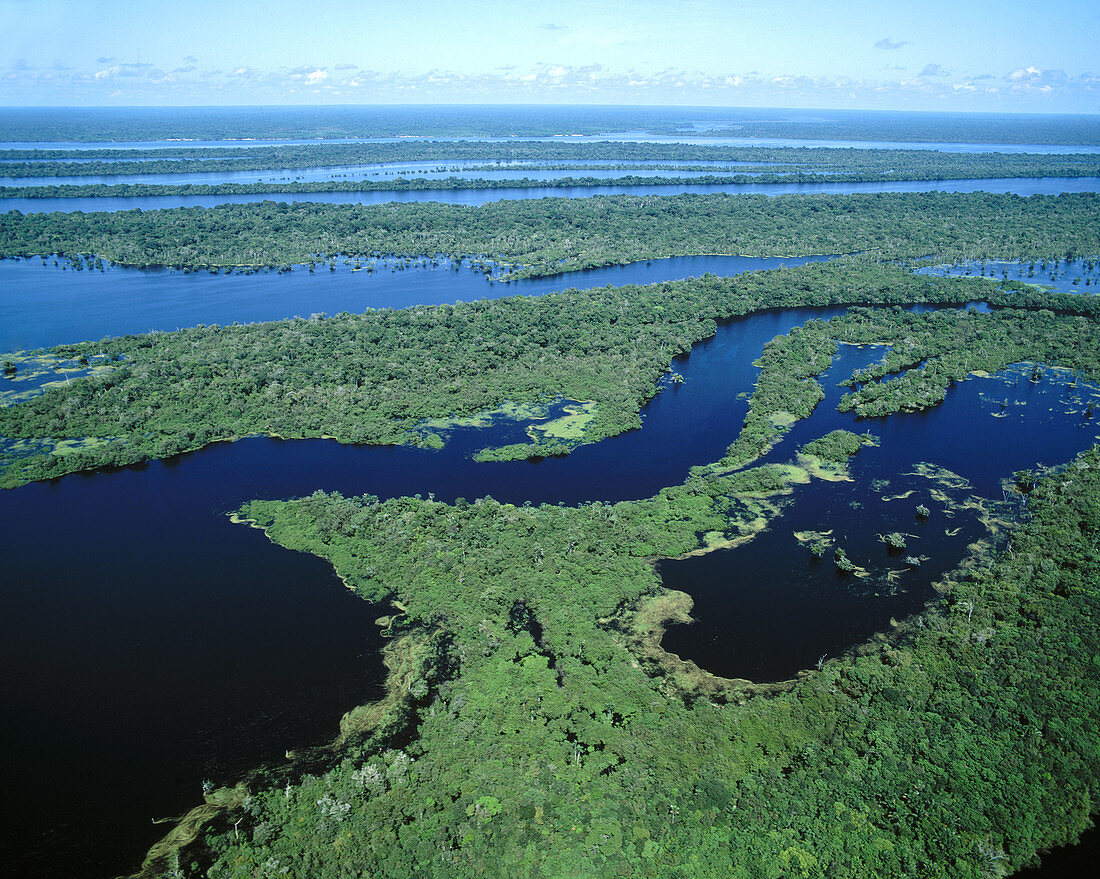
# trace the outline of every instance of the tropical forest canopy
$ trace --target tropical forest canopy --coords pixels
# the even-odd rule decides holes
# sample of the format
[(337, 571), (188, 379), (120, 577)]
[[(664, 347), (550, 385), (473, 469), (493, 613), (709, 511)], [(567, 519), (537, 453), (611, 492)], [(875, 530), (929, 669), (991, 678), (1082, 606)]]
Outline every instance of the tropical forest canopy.
[[(142, 212), (0, 215), (0, 256), (63, 260), (83, 255), (128, 266), (288, 267), (385, 256), (470, 259), (498, 277), (517, 278), (682, 254), (850, 255), (834, 261), (744, 275), (242, 325), (189, 327), (5, 354), (3, 370), (12, 383), (52, 362), (76, 377), (9, 396), (0, 411), (2, 486), (163, 458), (252, 434), (440, 448), (457, 419), (565, 398), (585, 408), (582, 425), (563, 437), (485, 448), (484, 460), (561, 455), (639, 426), (639, 411), (670, 378), (671, 359), (714, 335), (720, 324), (774, 308), (843, 307), (767, 342), (742, 426), (716, 460), (697, 462), (686, 479), (641, 500), (554, 505), (329, 494), (242, 503), (233, 520), (263, 529), (272, 542), (323, 557), (364, 601), (385, 602), (387, 697), (346, 714), (336, 742), (310, 762), (258, 768), (239, 784), (214, 790), (148, 855), (143, 874), (175, 877), (346, 876), (971, 877), (1006, 875), (1090, 827), (1100, 769), (1100, 452), (1095, 447), (1052, 472), (1007, 474), (1006, 491), (1026, 496), (1027, 513), (1007, 534), (992, 525), (920, 613), (850, 651), (778, 684), (716, 677), (660, 648), (665, 624), (689, 619), (687, 596), (663, 588), (654, 561), (736, 546), (775, 524), (812, 480), (843, 480), (875, 434), (836, 430), (805, 442), (784, 462), (761, 461), (826, 396), (820, 382), (841, 344), (883, 344), (882, 359), (850, 376), (839, 408), (872, 419), (939, 406), (955, 382), (1022, 362), (1065, 367), (1087, 382), (1100, 378), (1100, 306), (1092, 295), (1059, 294), (1021, 283), (925, 276), (911, 270), (921, 260), (1057, 260), (1100, 257), (1100, 195), (1018, 196), (934, 193), (763, 197), (704, 195), (515, 200), (471, 208), (431, 203), (369, 206), (270, 203)], [(234, 147), (219, 170), (320, 167), (310, 163), (414, 160), (552, 162), (745, 161), (819, 175), (1096, 175), (1094, 157), (1004, 155), (593, 144), (400, 144)], [(14, 175), (105, 173), (99, 163), (128, 174), (198, 169), (199, 155), (182, 146), (171, 157), (90, 151), (84, 164), (65, 151), (19, 153)], [(382, 132), (367, 116), (301, 113), (286, 118), (279, 134)], [(157, 113), (117, 112), (100, 117), (98, 136), (174, 137)], [(245, 109), (207, 115), (235, 131), (276, 132)], [(912, 516), (950, 518), (949, 497), (932, 482)], [(27, 113), (14, 118), (20, 132), (70, 133), (57, 116)], [(821, 122), (762, 119), (752, 131), (806, 130)], [(492, 130), (492, 113), (449, 122), (455, 131)], [(582, 124), (601, 131), (626, 117), (596, 109)], [(902, 133), (885, 114), (863, 133)], [(909, 140), (945, 132), (920, 119)], [(1002, 120), (971, 123), (1003, 141)], [(853, 120), (836, 114), (831, 136), (852, 132)], [(841, 547), (832, 556), (840, 579), (851, 572)], [(1042, 131), (1025, 124), (1015, 134), (1039, 143)], [(193, 137), (217, 135), (196, 123)]]

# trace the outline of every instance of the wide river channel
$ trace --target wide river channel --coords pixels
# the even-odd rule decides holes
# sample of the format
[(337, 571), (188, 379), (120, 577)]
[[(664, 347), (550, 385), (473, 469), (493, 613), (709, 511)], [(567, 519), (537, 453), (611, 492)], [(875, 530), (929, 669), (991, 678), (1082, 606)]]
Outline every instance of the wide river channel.
[[(0, 684), (8, 715), (0, 740), (6, 758), (3, 874), (15, 876), (106, 876), (137, 868), (144, 850), (167, 830), (149, 820), (180, 814), (201, 800), (203, 781), (222, 784), (252, 765), (282, 761), (285, 750), (326, 742), (344, 710), (381, 693), (380, 635), (372, 620), (387, 610), (353, 597), (322, 560), (282, 549), (254, 530), (231, 524), (225, 514), (249, 498), (301, 496), (319, 489), (387, 496), (434, 493), (441, 501), (490, 495), (503, 501), (570, 504), (646, 497), (687, 477), (690, 466), (716, 460), (737, 434), (758, 369), (751, 365), (766, 341), (798, 324), (838, 313), (820, 308), (764, 312), (729, 323), (674, 364), (685, 381), (662, 390), (643, 410), (643, 428), (541, 463), (475, 464), (469, 457), (477, 448), (522, 436), (522, 425), (503, 420), (487, 428), (455, 431), (443, 451), (252, 438), (140, 467), (64, 478), (0, 493), (0, 549), (5, 575), (0, 597)], [(815, 482), (798, 490), (793, 505), (769, 530), (743, 548), (661, 566), (667, 584), (693, 594), (697, 624), (670, 630), (665, 644), (718, 673), (777, 680), (835, 654), (921, 607), (935, 576), (956, 564), (981, 528), (974, 518), (939, 502), (927, 524), (913, 522), (912, 509), (940, 485), (913, 470), (922, 461), (969, 479), (949, 492), (953, 501), (974, 495), (1000, 502), (1000, 480), (1017, 469), (1065, 461), (1097, 440), (1097, 424), (1082, 411), (1094, 392), (1050, 371), (1036, 384), (1021, 369), (957, 384), (942, 405), (929, 412), (861, 422), (835, 411), (838, 380), (881, 356), (882, 348), (843, 348), (823, 382), (830, 397), (769, 456), (789, 460), (796, 446), (839, 426), (874, 433), (882, 442), (854, 458), (852, 483)], [(514, 294), (536, 295), (565, 287), (660, 280), (708, 271), (729, 275), (781, 262), (694, 257), (506, 285), (492, 284), (466, 268), (349, 270), (232, 276), (114, 269), (76, 272), (34, 260), (0, 262), (0, 283), (22, 306), (1, 321), (9, 349), (53, 344), (120, 332)], [(905, 530), (928, 563), (856, 591), (797, 551), (793, 531), (838, 529), (852, 558), (884, 577), (895, 564), (871, 532)], [(766, 603), (753, 585), (771, 579)]]
[(433, 202), (474, 206), (498, 201), (547, 198), (582, 198), (594, 196), (623, 195), (738, 194), (776, 196), (790, 194), (830, 193), (834, 194), (912, 192), (983, 192), (1022, 195), (1100, 192), (1100, 178), (1090, 177), (1072, 178), (992, 178), (965, 180), (864, 182), (705, 184), (665, 184), (521, 187), (466, 189), (385, 190), (362, 192), (259, 193), (236, 195), (162, 195), (138, 197), (114, 197), (0, 198), (0, 212), (15, 211), (26, 213), (83, 211), (87, 213), (138, 209), (149, 210), (182, 207), (210, 207), (232, 203), (254, 203), (264, 201), (367, 205), (389, 203)]

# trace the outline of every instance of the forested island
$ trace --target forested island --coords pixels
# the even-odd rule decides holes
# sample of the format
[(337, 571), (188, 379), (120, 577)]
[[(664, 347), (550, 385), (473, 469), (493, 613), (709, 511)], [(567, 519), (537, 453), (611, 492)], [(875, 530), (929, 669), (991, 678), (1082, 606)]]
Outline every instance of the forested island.
[[(758, 348), (743, 420), (718, 453), (645, 498), (572, 504), (506, 502), (494, 497), (358, 496), (324, 489), (296, 499), (252, 493), (234, 501), (225, 528), (259, 528), (273, 544), (326, 559), (349, 590), (382, 609), (386, 695), (332, 719), (334, 741), (207, 785), (134, 874), (143, 877), (371, 876), (980, 877), (1012, 874), (1093, 826), (1100, 758), (1100, 449), (1094, 444), (1073, 460), (1004, 474), (997, 499), (979, 498), (959, 475), (927, 465), (866, 488), (904, 509), (903, 524), (880, 534), (878, 559), (851, 558), (831, 531), (791, 535), (791, 556), (870, 602), (900, 588), (924, 564), (918, 533), (957, 533), (965, 521), (981, 534), (933, 585), (919, 611), (783, 680), (722, 677), (662, 647), (667, 626), (691, 623), (692, 597), (663, 585), (657, 563), (736, 549), (776, 529), (814, 486), (847, 481), (896, 421), (940, 408), (959, 384), (1019, 367), (1025, 386), (1059, 379), (1075, 390), (1073, 415), (1091, 438), (1100, 361), (1100, 300), (997, 277), (941, 277), (915, 271), (932, 262), (1000, 259), (1051, 263), (1100, 256), (1100, 195), (919, 194), (622, 196), (504, 201), (485, 205), (264, 203), (148, 211), (0, 214), (0, 257), (83, 268), (83, 261), (225, 273), (270, 268), (318, 273), (383, 257), (472, 263), (496, 282), (682, 255), (835, 256), (830, 261), (749, 273), (564, 292), (119, 336), (0, 355), (0, 487), (15, 494), (32, 482), (163, 461), (181, 467), (200, 449), (257, 436), (416, 448), (440, 456), (458, 430), (497, 418), (554, 424), (513, 443), (486, 429), (477, 467), (575, 456), (640, 428), (646, 406), (684, 381), (676, 364), (736, 322), (793, 309), (813, 310)], [(195, 148), (117, 153), (21, 150), (17, 176), (253, 170), (396, 161), (633, 162), (750, 162), (777, 179), (947, 179), (954, 176), (1098, 175), (1095, 156), (664, 145), (454, 142), (231, 147), (210, 163)], [(823, 378), (846, 349), (868, 354), (829, 405), (857, 417), (856, 428), (803, 433), (827, 396)], [(289, 190), (514, 185), (517, 180), (327, 181)], [(105, 115), (102, 132), (165, 135), (151, 115)], [(820, 121), (759, 119), (754, 132), (819, 130)], [(281, 136), (311, 136), (319, 117), (286, 117)], [(436, 131), (494, 131), (493, 117), (473, 117)], [(330, 135), (391, 130), (323, 119)], [(593, 133), (629, 118), (610, 111), (583, 122)], [(238, 133), (272, 130), (237, 108)], [(215, 192), (275, 191), (267, 184), (215, 184)], [(867, 136), (902, 133), (885, 117)], [(842, 113), (830, 120), (835, 137), (851, 130)], [(1001, 129), (980, 119), (972, 124), (992, 139)], [(915, 141), (949, 129), (908, 129)]]
[(224, 267), (322, 265), (341, 257), (420, 256), (474, 257), (499, 269), (503, 279), (550, 275), (572, 270), (672, 256), (708, 253), (760, 256), (790, 256), (863, 252), (887, 259), (914, 259), (933, 254), (946, 259), (1004, 258), (1013, 259), (1063, 258), (1100, 252), (1100, 233), (1095, 222), (1100, 196), (1093, 194), (1021, 197), (1011, 195), (926, 193), (867, 195), (798, 195), (773, 197), (745, 195), (616, 196), (506, 201), (474, 207), (428, 203), (361, 206), (269, 202), (216, 207), (86, 214), (80, 213), (0, 214), (0, 256), (85, 254), (130, 266)]
[[(19, 454), (5, 466), (0, 483), (9, 486), (97, 466), (118, 465), (178, 454), (218, 440), (259, 433), (287, 437), (332, 436), (343, 442), (443, 444), (428, 422), (468, 417), (514, 404), (536, 404), (558, 397), (587, 401), (584, 431), (572, 442), (598, 440), (638, 426), (638, 412), (672, 358), (713, 333), (717, 322), (767, 308), (802, 306), (991, 303), (1010, 309), (990, 315), (955, 314), (954, 325), (918, 332), (913, 316), (897, 318), (909, 343), (906, 360), (890, 362), (892, 373), (929, 360), (922, 370), (876, 388), (875, 415), (941, 401), (944, 386), (976, 369), (994, 372), (1017, 360), (1038, 360), (1094, 373), (1098, 365), (1091, 337), (1100, 309), (1096, 298), (1000, 289), (993, 280), (929, 278), (863, 259), (754, 274), (744, 279), (705, 278), (638, 288), (609, 288), (552, 295), (228, 327), (203, 327), (59, 347), (47, 353), (61, 361), (98, 362), (96, 378), (68, 382), (0, 412), (0, 435), (39, 442), (95, 438), (84, 447)], [(827, 366), (836, 341), (890, 341), (893, 334), (860, 313), (817, 344), (829, 346), (799, 362), (784, 362), (786, 374), (806, 379)], [(568, 453), (571, 442), (511, 447), (507, 457)], [(779, 434), (765, 413), (747, 423), (745, 436), (773, 438)], [(819, 399), (775, 406), (804, 418)], [(873, 388), (863, 388), (857, 405), (870, 406)], [(737, 455), (738, 466), (760, 454)], [(928, 343), (917, 344), (921, 332), (932, 332)], [(1052, 309), (1060, 318), (1041, 321)]]
[[(808, 291), (860, 292), (873, 301), (961, 303), (980, 297), (999, 302), (995, 312), (864, 310), (776, 339), (767, 349), (744, 429), (723, 460), (695, 470), (688, 482), (642, 502), (520, 508), (486, 499), (452, 504), (409, 498), (386, 501), (321, 494), (300, 501), (247, 503), (239, 515), (282, 544), (328, 557), (348, 584), (369, 599), (393, 598), (390, 698), (346, 716), (331, 767), (283, 788), (224, 791), (182, 825), (174, 841), (156, 850), (149, 865), (182, 863), (172, 850), (224, 805), (223, 831), (207, 837), (210, 876), (242, 876), (267, 863), (340, 875), (345, 865), (378, 874), (547, 871), (552, 873), (805, 874), (978, 875), (1028, 862), (1032, 852), (1081, 831), (1090, 810), (1086, 779), (1096, 771), (1095, 726), (1053, 722), (1095, 702), (1094, 637), (1079, 626), (1095, 598), (1096, 474), (1100, 461), (1094, 452), (1029, 490), (1032, 521), (997, 559), (978, 549), (966, 567), (940, 588), (941, 600), (892, 635), (781, 686), (724, 681), (679, 663), (657, 647), (662, 619), (680, 614), (674, 595), (661, 590), (649, 561), (699, 550), (701, 533), (735, 540), (777, 513), (774, 504), (825, 464), (840, 465), (862, 445), (857, 437), (838, 435), (804, 446), (802, 466), (744, 468), (794, 419), (810, 414), (821, 393), (814, 380), (838, 342), (891, 342), (896, 355), (881, 372), (903, 374), (885, 411), (937, 404), (947, 382), (1024, 357), (1097, 373), (1093, 299), (998, 292), (990, 282), (919, 281), (903, 272), (826, 266), (771, 274), (740, 285), (701, 282), (722, 297), (758, 294), (745, 309), (828, 299)], [(662, 290), (611, 293), (652, 313)], [(392, 747), (412, 724), (417, 740)]]

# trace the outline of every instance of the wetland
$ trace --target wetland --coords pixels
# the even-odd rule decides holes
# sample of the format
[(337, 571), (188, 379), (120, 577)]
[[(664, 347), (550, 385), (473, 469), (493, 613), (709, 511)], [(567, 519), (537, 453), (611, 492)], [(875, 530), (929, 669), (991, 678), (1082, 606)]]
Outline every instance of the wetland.
[[(820, 869), (837, 875), (984, 875), (1033, 863), (1088, 828), (1098, 775), (1099, 354), (1094, 146), (935, 143), (913, 179), (703, 184), (648, 190), (650, 175), (813, 173), (813, 163), (876, 177), (906, 153), (864, 140), (773, 150), (724, 134), (722, 125), (508, 144), (489, 138), (430, 144), (353, 138), (330, 146), (348, 163), (323, 165), (309, 143), (148, 142), (164, 135), (133, 118), (118, 129), (139, 152), (121, 155), (122, 144), (41, 144), (2, 166), (24, 163), (10, 182), (270, 184), (307, 189), (379, 181), (378, 192), (308, 192), (302, 198), (409, 198), (381, 205), (270, 204), (113, 212), (136, 201), (91, 196), (63, 214), (64, 203), (30, 198), (0, 223), (0, 553), (4, 559), (3, 694), (19, 723), (8, 724), (4, 872), (20, 876), (109, 875), (769, 875)], [(590, 170), (631, 187), (559, 186)], [(395, 193), (396, 174), (427, 173), (423, 188)], [(1035, 176), (1035, 168), (1073, 167), (1071, 177)], [(395, 154), (365, 169), (371, 150)], [(879, 120), (882, 142), (902, 131)]]

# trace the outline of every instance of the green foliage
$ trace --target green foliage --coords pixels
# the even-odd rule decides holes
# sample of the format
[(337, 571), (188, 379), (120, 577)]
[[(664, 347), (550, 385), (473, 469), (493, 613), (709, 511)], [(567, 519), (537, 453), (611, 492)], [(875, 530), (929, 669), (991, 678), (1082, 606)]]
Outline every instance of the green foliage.
[(286, 266), (341, 256), (424, 256), (473, 257), (503, 265), (513, 277), (537, 276), (653, 258), (698, 254), (789, 256), (862, 252), (895, 259), (937, 254), (944, 258), (1036, 258), (1075, 253), (1100, 253), (1100, 226), (1096, 222), (1100, 195), (1021, 196), (948, 193), (859, 195), (737, 195), (625, 196), (499, 201), (475, 207), (430, 202), (365, 206), (268, 202), (166, 210), (107, 213), (7, 213), (0, 216), (0, 256), (84, 253), (126, 265), (221, 266)]
[(408, 749), (350, 753), (341, 766), (284, 790), (258, 791), (208, 839), (214, 879), (250, 875), (264, 863), (310, 875), (629, 875), (648, 871), (662, 875), (983, 876), (992, 864), (1016, 870), (1042, 848), (1074, 838), (1086, 825), (1100, 771), (1098, 633), (1088, 622), (1100, 608), (1100, 451), (1094, 450), (1032, 492), (1031, 521), (1014, 535), (1012, 550), (988, 566), (969, 569), (945, 585), (941, 609), (928, 608), (902, 641), (850, 654), (769, 695), (720, 702), (684, 698), (641, 668), (614, 624), (616, 610), (657, 587), (648, 555), (678, 553), (704, 528), (722, 524), (706, 499), (722, 477), (697, 477), (644, 502), (518, 508), (489, 499), (453, 505), (418, 499), (347, 499), (321, 493), (295, 502), (254, 501), (244, 509), (280, 544), (321, 554), (364, 596), (396, 594), (415, 625), (443, 625), (454, 637), (455, 677), (435, 690)]
[[(261, 864), (385, 875), (710, 875), (976, 876), (1024, 865), (1042, 848), (1074, 838), (1087, 824), (1100, 771), (1098, 637), (1089, 621), (1100, 609), (1100, 451), (1095, 450), (1032, 491), (1030, 523), (1013, 536), (1012, 551), (987, 567), (970, 568), (942, 587), (945, 601), (906, 627), (903, 640), (855, 652), (769, 695), (712, 702), (647, 673), (622, 633), (622, 613), (658, 588), (650, 559), (680, 555), (762, 513), (752, 497), (787, 487), (778, 467), (728, 472), (731, 460), (695, 470), (688, 481), (646, 501), (566, 507), (515, 507), (488, 499), (453, 505), (418, 499), (347, 499), (321, 493), (295, 502), (254, 501), (243, 509), (279, 543), (327, 557), (350, 585), (368, 598), (397, 597), (411, 626), (442, 625), (454, 637), (455, 678), (434, 692), (402, 770), (389, 782), (393, 753), (351, 755), (342, 767), (287, 791), (257, 791), (242, 824), (264, 832), (238, 835), (235, 826), (209, 837), (214, 877), (244, 876)], [(739, 448), (746, 457), (775, 441), (762, 422), (778, 432), (817, 401), (803, 385), (826, 368), (837, 338), (902, 339), (925, 321), (967, 345), (975, 321), (1012, 326), (1028, 344), (1068, 358), (1078, 316), (1043, 313), (919, 316), (887, 309), (811, 324), (769, 344)], [(837, 457), (859, 447), (859, 436), (837, 433), (805, 446)], [(840, 547), (833, 554), (839, 570), (859, 570)], [(1091, 342), (1075, 355), (1084, 363), (1097, 354)], [(987, 343), (986, 365), (1002, 355)]]
[(825, 461), (836, 462), (842, 462), (858, 452), (864, 446), (864, 439), (858, 435), (846, 430), (835, 430), (826, 435), (805, 445), (802, 449), (803, 453), (813, 455)]
[[(789, 147), (737, 147), (664, 143), (562, 143), (527, 141), (492, 143), (406, 141), (401, 143), (318, 144), (224, 148), (214, 157), (201, 148), (68, 150), (2, 150), (0, 157), (16, 160), (5, 164), (5, 176), (17, 178), (205, 173), (340, 167), (435, 161), (439, 170), (448, 170), (447, 162), (463, 162), (463, 171), (497, 170), (503, 165), (511, 170), (584, 169), (599, 161), (600, 167), (624, 170), (660, 167), (670, 170), (704, 170), (721, 173), (713, 164), (693, 166), (663, 164), (671, 162), (738, 162), (737, 172), (763, 169), (771, 173), (763, 177), (809, 183), (840, 175), (849, 180), (917, 180), (1004, 177), (1063, 177), (1100, 176), (1100, 163), (1090, 154), (1049, 155), (1021, 153), (951, 153), (929, 150), (896, 150)], [(421, 182), (398, 169), (395, 178), (381, 184), (389, 188), (405, 188)], [(303, 189), (279, 190), (268, 188), (259, 191), (307, 191)], [(746, 182), (761, 181), (756, 176), (744, 178)], [(289, 186), (310, 186), (300, 181)]]
[(907, 542), (905, 535), (900, 532), (892, 532), (882, 537), (883, 541), (891, 550), (900, 552), (906, 548)]
[(834, 551), (834, 562), (837, 569), (843, 573), (850, 573), (856, 570), (857, 566), (849, 559), (843, 547), (837, 547)]
[[(891, 349), (881, 363), (855, 374), (844, 383), (857, 389), (843, 397), (838, 409), (869, 417), (928, 408), (942, 401), (950, 384), (967, 378), (974, 371), (996, 372), (1015, 362), (1035, 360), (1054, 365), (1074, 366), (1092, 375), (1100, 374), (1100, 352), (1094, 344), (1096, 325), (1092, 319), (1059, 315), (1047, 309), (1026, 312), (1007, 308), (987, 315), (976, 311), (942, 311), (906, 315), (859, 311), (862, 321), (853, 337), (891, 344)], [(888, 381), (880, 379), (895, 373)]]
[[(1000, 291), (989, 281), (922, 277), (894, 267), (855, 261), (810, 265), (729, 279), (710, 277), (638, 287), (607, 288), (550, 295), (229, 327), (201, 327), (57, 347), (49, 357), (95, 356), (110, 369), (0, 410), (0, 435), (15, 439), (117, 437), (123, 440), (66, 456), (38, 454), (7, 463), (0, 480), (5, 487), (81, 469), (169, 456), (222, 439), (262, 433), (292, 438), (330, 436), (347, 443), (426, 443), (419, 427), (424, 421), (476, 415), (517, 403), (538, 403), (560, 398), (594, 401), (583, 409), (585, 442), (637, 427), (639, 408), (654, 394), (671, 358), (714, 333), (718, 321), (772, 306), (910, 301), (955, 304), (979, 297), (998, 305), (1022, 305), (989, 314), (952, 310), (915, 314), (899, 309), (858, 309), (843, 319), (810, 322), (767, 344), (743, 429), (716, 468), (727, 472), (755, 460), (782, 436), (791, 423), (810, 414), (824, 394), (815, 377), (827, 368), (839, 341), (892, 343), (884, 363), (853, 378), (866, 385), (843, 399), (842, 407), (876, 415), (941, 401), (946, 383), (975, 369), (996, 370), (1019, 359), (1039, 360), (1097, 373), (1100, 357), (1092, 342), (1099, 305), (1092, 297)], [(577, 440), (547, 436), (543, 441), (479, 453), (482, 460), (566, 454)], [(875, 383), (872, 378), (925, 359), (929, 362), (895, 380)], [(821, 448), (835, 454), (856, 440), (831, 437)]]

